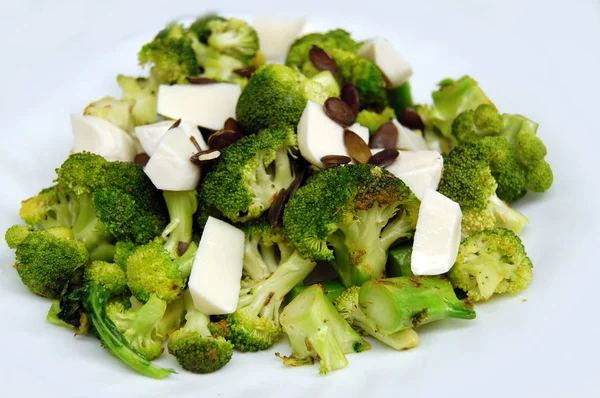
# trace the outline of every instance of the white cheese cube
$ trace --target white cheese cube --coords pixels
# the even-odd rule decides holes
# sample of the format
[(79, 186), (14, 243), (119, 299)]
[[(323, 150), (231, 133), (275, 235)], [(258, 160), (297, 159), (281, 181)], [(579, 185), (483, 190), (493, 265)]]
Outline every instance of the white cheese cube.
[(359, 55), (375, 63), (391, 83), (393, 87), (399, 86), (408, 81), (413, 72), (412, 68), (405, 59), (403, 59), (387, 40), (382, 38), (377, 38), (364, 44), (358, 52)]
[(304, 28), (306, 23), (306, 19), (263, 16), (257, 16), (253, 18), (253, 27), (257, 32), (259, 39), (260, 48), (266, 58), (270, 60), (279, 60), (283, 59), (291, 45), (300, 35)]
[(399, 149), (409, 151), (425, 150), (429, 149), (427, 143), (420, 133), (412, 130), (402, 125), (395, 119), (392, 120), (393, 124), (397, 127), (398, 131), (398, 138), (396, 147)]
[(200, 176), (200, 168), (195, 165), (190, 161), (190, 157), (198, 151), (191, 141), (190, 136), (183, 127), (178, 127), (167, 131), (159, 143), (144, 169), (146, 174), (157, 188), (162, 190), (179, 191), (191, 190), (196, 188), (199, 182)]
[(209, 217), (204, 229), (195, 258), (188, 284), (195, 308), (206, 315), (228, 314), (234, 312), (237, 308), (242, 272), (242, 263), (244, 252), (244, 232), (223, 221)]
[(461, 238), (461, 229), (462, 213), (459, 205), (455, 202), (436, 191), (428, 188), (423, 195), (416, 228), (411, 259), (411, 270), (416, 275), (438, 275), (448, 272), (456, 261)]
[[(443, 157), (438, 151), (399, 151), (399, 155), (393, 163), (385, 168), (399, 178), (406, 184), (421, 201), (423, 198), (424, 192), (428, 189), (437, 190), (441, 177), (443, 166)], [(373, 155), (383, 149), (372, 149)]]
[(185, 84), (175, 85), (160, 85), (158, 90), (157, 113), (173, 120), (181, 119), (186, 120), (196, 125), (215, 130), (223, 128), (224, 122), (230, 117), (235, 117), (235, 110), (238, 99), (241, 93), (240, 85), (227, 83), (215, 83), (198, 85)]
[[(135, 133), (145, 153), (152, 156), (160, 141), (166, 133), (169, 128), (173, 125), (174, 121), (169, 120), (167, 121), (163, 121), (148, 125), (143, 125), (135, 127)], [(194, 123), (182, 120), (179, 125), (179, 127), (184, 129), (188, 136), (194, 136), (202, 150), (208, 149), (208, 146), (204, 140), (197, 127)]]
[(110, 161), (117, 161), (132, 162), (138, 152), (136, 142), (123, 130), (104, 119), (88, 115), (83, 115), (71, 114), (71, 121), (74, 140), (72, 151), (76, 153), (85, 151), (99, 155)]
[[(317, 167), (324, 168), (324, 164), (320, 160), (323, 156), (330, 155), (343, 155), (348, 156), (343, 137), (344, 128), (329, 118), (323, 109), (323, 105), (308, 100), (298, 125), (298, 141), (300, 152), (304, 158)], [(358, 124), (354, 124), (348, 128), (356, 133), (367, 143), (369, 139), (369, 132), (367, 128)]]

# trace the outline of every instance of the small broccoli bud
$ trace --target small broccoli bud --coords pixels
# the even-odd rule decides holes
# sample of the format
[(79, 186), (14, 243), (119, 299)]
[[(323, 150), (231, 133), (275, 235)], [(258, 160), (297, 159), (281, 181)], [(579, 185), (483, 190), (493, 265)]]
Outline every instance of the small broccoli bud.
[(31, 226), (14, 225), (7, 230), (5, 234), (5, 239), (9, 248), (16, 249), (19, 244), (29, 235), (32, 230)]
[(87, 115), (101, 118), (109, 122), (127, 132), (131, 133), (134, 129), (134, 124), (131, 116), (132, 110), (135, 104), (135, 101), (127, 99), (121, 100), (108, 96), (91, 103), (83, 110), (83, 115)]
[(125, 271), (116, 264), (103, 261), (94, 261), (84, 269), (84, 280), (94, 282), (102, 286), (113, 296), (124, 294), (128, 291), (127, 282)]
[(357, 123), (368, 128), (371, 135), (375, 134), (375, 133), (380, 126), (396, 117), (395, 113), (393, 109), (389, 107), (385, 107), (382, 112), (377, 112), (365, 109), (359, 112), (356, 119), (356, 123)]

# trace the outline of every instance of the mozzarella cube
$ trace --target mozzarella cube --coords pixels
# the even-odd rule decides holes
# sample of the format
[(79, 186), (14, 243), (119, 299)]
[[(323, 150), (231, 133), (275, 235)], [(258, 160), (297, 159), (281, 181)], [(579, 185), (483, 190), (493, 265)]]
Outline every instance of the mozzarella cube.
[[(148, 125), (144, 125), (135, 127), (135, 133), (145, 153), (152, 156), (160, 141), (175, 121), (170, 120), (168, 121), (163, 121)], [(192, 136), (195, 138), (202, 150), (207, 150), (208, 147), (196, 125), (194, 123), (182, 120), (179, 125), (179, 127), (184, 129), (188, 136)]]
[(244, 232), (237, 228), (225, 222), (215, 218), (209, 217), (204, 229), (194, 261), (188, 285), (195, 308), (206, 315), (230, 314), (236, 310), (240, 288), (240, 281), (242, 274), (242, 263), (244, 252)]
[(104, 119), (88, 115), (83, 115), (71, 114), (71, 121), (74, 140), (72, 151), (76, 153), (85, 151), (99, 155), (110, 161), (117, 161), (132, 162), (138, 152), (136, 143), (133, 138), (123, 130)]
[(427, 143), (421, 134), (406, 127), (402, 125), (395, 119), (393, 119), (393, 123), (398, 130), (398, 138), (396, 147), (399, 149), (408, 151), (427, 150), (429, 149)]
[[(437, 190), (441, 177), (443, 166), (443, 157), (438, 151), (399, 151), (399, 155), (393, 163), (385, 168), (399, 178), (407, 185), (421, 201), (425, 191), (429, 189)], [(383, 149), (373, 149), (373, 155)]]
[(240, 85), (227, 83), (212, 83), (214, 84), (192, 85), (188, 84), (172, 85), (160, 85), (158, 90), (157, 113), (173, 120), (181, 119), (186, 120), (196, 125), (215, 130), (223, 128), (224, 122), (230, 117), (235, 117), (235, 110), (238, 99), (241, 93)]
[(162, 190), (179, 191), (191, 190), (196, 188), (199, 182), (200, 176), (200, 168), (195, 165), (190, 161), (190, 157), (198, 151), (191, 141), (189, 133), (181, 126), (173, 129), (168, 130), (159, 143), (144, 169), (146, 174), (157, 188)]
[(382, 38), (378, 38), (364, 44), (358, 52), (359, 55), (375, 63), (380, 69), (394, 87), (400, 86), (409, 79), (413, 72), (412, 68), (405, 59), (403, 59), (387, 40)]
[(432, 189), (427, 189), (424, 194), (418, 217), (411, 258), (411, 270), (416, 275), (438, 275), (448, 272), (456, 261), (461, 238), (461, 229), (462, 213), (459, 205), (447, 197)]
[[(323, 156), (330, 155), (343, 155), (348, 156), (347, 150), (344, 144), (344, 128), (329, 118), (323, 109), (323, 105), (308, 100), (298, 125), (298, 144), (302, 156), (312, 164), (323, 169), (325, 166), (320, 160)], [(367, 144), (369, 139), (369, 132), (367, 128), (356, 123), (348, 128), (353, 131), (363, 139)]]
[(253, 17), (253, 26), (257, 33), (259, 38), (260, 48), (265, 57), (270, 60), (281, 60), (286, 54), (292, 44), (301, 34), (306, 24), (306, 19), (261, 16)]

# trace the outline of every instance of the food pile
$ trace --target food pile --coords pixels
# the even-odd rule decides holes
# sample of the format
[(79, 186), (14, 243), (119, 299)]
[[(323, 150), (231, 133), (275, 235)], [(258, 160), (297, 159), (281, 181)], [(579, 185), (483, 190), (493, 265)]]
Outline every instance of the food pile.
[(105, 97), (88, 105), (81, 115), (72, 115), (73, 151), (57, 169), (54, 183), (23, 202), (19, 213), (25, 225), (15, 225), (6, 232), (6, 243), (16, 252), (15, 270), (32, 293), (53, 300), (46, 319), (53, 324), (97, 338), (104, 348), (141, 374), (160, 379), (174, 372), (151, 363), (166, 351), (191, 373), (209, 373), (226, 366), (236, 351), (265, 351), (286, 336), (292, 348), (288, 356), (277, 353), (285, 365), (320, 364), (320, 374), (347, 366), (346, 354), (370, 350), (369, 337), (400, 351), (419, 345), (418, 327), (444, 318), (475, 319), (474, 303), (525, 289), (532, 281), (532, 264), (518, 235), (529, 220), (510, 205), (530, 192), (543, 192), (551, 188), (553, 176), (536, 123), (521, 115), (501, 113), (470, 76), (442, 80), (429, 105), (413, 104), (409, 80), (413, 70), (385, 38), (358, 41), (342, 29), (305, 34), (302, 21), (255, 20), (253, 26), (240, 19), (202, 15), (190, 25), (169, 24), (138, 52), (140, 64), (149, 68), (148, 77), (117, 76), (122, 98)]

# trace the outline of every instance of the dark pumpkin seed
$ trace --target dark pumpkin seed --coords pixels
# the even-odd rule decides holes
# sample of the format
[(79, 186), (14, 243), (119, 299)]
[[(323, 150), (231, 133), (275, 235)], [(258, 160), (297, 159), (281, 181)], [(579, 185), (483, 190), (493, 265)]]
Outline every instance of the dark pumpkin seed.
[(209, 164), (215, 161), (220, 157), (221, 153), (219, 150), (213, 149), (207, 149), (209, 150), (200, 151), (192, 156), (190, 159), (193, 163), (200, 165)]
[(319, 70), (324, 71), (330, 71), (333, 73), (337, 72), (338, 68), (337, 64), (333, 57), (320, 47), (313, 45), (309, 51), (309, 57), (314, 66)]
[(230, 117), (225, 121), (223, 130), (230, 130), (236, 132), (237, 132), (243, 135), (243, 132), (239, 125), (235, 119)]
[(269, 223), (272, 228), (274, 228), (280, 225), (283, 215), (284, 208), (287, 201), (288, 197), (286, 189), (281, 189), (278, 193), (269, 210), (268, 217)]
[(148, 154), (144, 153), (139, 153), (141, 154), (137, 154), (134, 159), (134, 162), (136, 165), (145, 166), (148, 162), (150, 158)]
[(202, 149), (199, 144), (195, 137), (194, 136), (190, 136), (189, 138), (191, 142), (192, 142), (198, 152), (202, 151)]
[(385, 148), (392, 149), (396, 148), (397, 143), (398, 139), (398, 130), (396, 126), (392, 121), (388, 121), (379, 127), (375, 133), (371, 138), (370, 145), (371, 148)]
[(181, 256), (186, 252), (190, 245), (190, 243), (181, 241), (179, 241), (178, 244), (178, 255)]
[(181, 123), (181, 119), (176, 120), (171, 126), (170, 126), (168, 130), (174, 129), (178, 127), (179, 127), (180, 123)]
[(354, 122), (356, 117), (354, 113), (348, 104), (339, 98), (335, 97), (330, 97), (325, 101), (324, 108), (326, 114), (334, 121), (344, 127), (351, 126)]
[(208, 144), (209, 148), (214, 149), (220, 150), (225, 148), (232, 144), (243, 137), (242, 133), (231, 130), (221, 130), (216, 132), (209, 136), (208, 140)]
[(189, 83), (195, 85), (199, 85), (212, 84), (217, 83), (217, 81), (213, 79), (205, 77), (193, 76), (187, 76), (186, 79)]
[(410, 129), (423, 131), (425, 126), (420, 116), (417, 111), (413, 108), (406, 108), (402, 113), (399, 118), (399, 122), (403, 125)]
[(334, 166), (339, 166), (350, 163), (351, 162), (351, 158), (347, 156), (343, 155), (328, 155), (321, 157), (321, 161), (325, 166), (325, 168), (336, 167)]
[(375, 154), (369, 159), (368, 163), (384, 168), (390, 165), (395, 161), (399, 154), (399, 151), (396, 149), (383, 149), (383, 150)]
[(302, 171), (297, 172), (296, 176), (294, 180), (290, 185), (287, 190), (287, 194), (288, 200), (291, 199), (296, 192), (303, 184), (305, 180), (307, 175), (307, 170), (305, 169), (300, 170)]
[(363, 139), (354, 132), (348, 129), (344, 130), (344, 143), (350, 157), (357, 163), (366, 164), (372, 156), (371, 151), (369, 147)]
[(342, 88), (341, 93), (341, 98), (351, 109), (355, 116), (358, 115), (360, 107), (359, 93), (355, 86), (350, 82), (345, 82)]
[(248, 78), (252, 76), (256, 70), (254, 67), (249, 67), (245, 68), (242, 68), (233, 70), (233, 72), (242, 77), (244, 77)]

